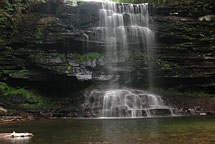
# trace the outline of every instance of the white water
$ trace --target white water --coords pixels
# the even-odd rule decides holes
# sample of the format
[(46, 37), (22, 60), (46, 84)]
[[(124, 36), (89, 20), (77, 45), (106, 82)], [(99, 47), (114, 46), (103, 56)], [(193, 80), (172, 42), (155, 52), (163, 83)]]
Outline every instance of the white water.
[(173, 110), (171, 107), (165, 106), (165, 105), (161, 97), (156, 95), (151, 94), (141, 90), (129, 89), (112, 89), (108, 90), (103, 90), (105, 91), (98, 90), (94, 90), (89, 93), (86, 105), (89, 107), (92, 114), (97, 117), (129, 117), (134, 118), (139, 117), (143, 117), (160, 116), (160, 115), (164, 116), (168, 116), (173, 115)]
[[(152, 54), (151, 49), (150, 51), (151, 46), (154, 42), (154, 35), (153, 31), (149, 28), (149, 23), (148, 4), (146, 3), (137, 5), (131, 4), (127, 4), (111, 2), (101, 2), (101, 9), (99, 10), (100, 22), (98, 27), (92, 28), (95, 31), (96, 35), (92, 41), (98, 41), (105, 44), (105, 61), (109, 64), (106, 67), (108, 74), (111, 75), (117, 74), (117, 72), (112, 70), (118, 70), (119, 65), (126, 67), (126, 63), (129, 59), (129, 53), (137, 44), (142, 47), (142, 51), (146, 53), (147, 56)], [(85, 109), (90, 112), (91, 116), (102, 117), (149, 117), (159, 115), (161, 114), (166, 115), (173, 115), (172, 108), (165, 106), (165, 105), (161, 97), (148, 93), (144, 91), (131, 89), (116, 89), (116, 86), (121, 87), (118, 85), (113, 85), (109, 84), (109, 90), (93, 90), (87, 97), (85, 105)], [(149, 82), (151, 88), (151, 74), (152, 70), (149, 64), (148, 71), (149, 75), (147, 79)]]
[(92, 41), (98, 41), (105, 44), (105, 52), (106, 62), (108, 62), (108, 66), (106, 67), (109, 72), (109, 74), (113, 74), (111, 71), (123, 63), (125, 65), (129, 58), (129, 52), (133, 48), (135, 44), (139, 43), (142, 44), (142, 49), (147, 52), (150, 46), (154, 40), (154, 34), (149, 27), (148, 3), (136, 5), (111, 2), (102, 2), (100, 11), (99, 9), (100, 21), (99, 26), (92, 29), (96, 32), (96, 36)]

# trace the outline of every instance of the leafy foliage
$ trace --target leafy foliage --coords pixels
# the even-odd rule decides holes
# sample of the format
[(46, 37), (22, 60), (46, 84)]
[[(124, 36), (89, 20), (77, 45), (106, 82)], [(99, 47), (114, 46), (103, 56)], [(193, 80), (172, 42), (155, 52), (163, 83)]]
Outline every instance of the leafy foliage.
[[(10, 41), (14, 39), (21, 39), (22, 37), (23, 36), (19, 36), (22, 34), (20, 29), (26, 28), (25, 26), (27, 25), (26, 20), (27, 19), (31, 19), (32, 22), (34, 18), (32, 17), (31, 8), (34, 5), (38, 3), (45, 2), (44, 0), (1, 0), (0, 3), (0, 30), (3, 34), (1, 36), (0, 41), (0, 45), (3, 45), (3, 40), (7, 45), (7, 41)], [(41, 37), (41, 31), (39, 30), (38, 29), (35, 35), (35, 38), (38, 39)]]
[(80, 63), (84, 61), (86, 61), (92, 59), (99, 59), (101, 56), (99, 53), (95, 52), (91, 53), (89, 53), (81, 55), (78, 55), (78, 57), (77, 62)]
[[(41, 97), (41, 96), (29, 91), (30, 90), (27, 90), (23, 88), (14, 88), (9, 86), (5, 83), (4, 82), (0, 82), (0, 92), (1, 96), (0, 99), (7, 99), (7, 97), (12, 96), (18, 97), (16, 98), (18, 99), (22, 99), (22, 103), (20, 103), (20, 106), (27, 107), (37, 108), (47, 106), (51, 105), (49, 103), (48, 105), (48, 100), (43, 97)], [(33, 105), (32, 103), (28, 103), (28, 101), (34, 101)]]
[(4, 40), (0, 38), (0, 44), (4, 42)]

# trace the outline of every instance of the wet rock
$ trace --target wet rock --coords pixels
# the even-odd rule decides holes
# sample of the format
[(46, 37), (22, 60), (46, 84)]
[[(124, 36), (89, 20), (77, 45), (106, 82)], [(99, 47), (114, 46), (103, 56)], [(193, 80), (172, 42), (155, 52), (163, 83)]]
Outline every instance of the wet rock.
[(14, 120), (15, 121), (16, 120), (20, 120), (24, 118), (21, 116), (7, 116), (6, 115), (5, 120)]
[(26, 118), (29, 120), (35, 120), (34, 116), (30, 115)]
[(198, 20), (201, 21), (214, 22), (215, 20), (215, 15), (205, 15), (207, 16), (199, 17)]
[(73, 117), (79, 117), (78, 113), (77, 112), (73, 112)]
[(0, 114), (1, 114), (5, 115), (7, 112), (7, 110), (0, 106)]
[(202, 116), (206, 116), (208, 114), (204, 113), (201, 113), (198, 115)]
[(207, 112), (206, 115), (212, 116), (213, 114), (214, 116), (214, 112)]
[(190, 108), (186, 111), (189, 113), (193, 115), (196, 113), (194, 109)]
[(10, 72), (8, 73), (9, 77), (10, 77), (14, 79), (29, 79), (29, 78), (31, 74), (28, 72)]
[(91, 113), (89, 112), (85, 112), (84, 115), (86, 117), (91, 117)]
[(58, 118), (62, 117), (66, 117), (64, 114), (60, 113), (54, 113), (50, 116), (53, 117), (60, 117)]
[(33, 99), (27, 99), (26, 98), (25, 103), (31, 104), (35, 104), (39, 102), (38, 101)]

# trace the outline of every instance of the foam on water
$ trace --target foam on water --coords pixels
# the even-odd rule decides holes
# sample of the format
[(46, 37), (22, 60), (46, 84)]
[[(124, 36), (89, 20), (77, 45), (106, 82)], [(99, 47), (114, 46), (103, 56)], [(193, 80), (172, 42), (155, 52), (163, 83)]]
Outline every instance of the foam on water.
[(97, 117), (112, 117), (133, 118), (144, 117), (161, 116), (161, 115), (165, 116), (169, 116), (174, 115), (173, 109), (172, 108), (165, 105), (164, 102), (160, 96), (154, 95), (149, 93), (145, 91), (133, 89), (110, 89), (108, 90), (94, 90), (89, 93), (88, 98), (85, 104), (87, 104), (85, 106), (89, 108), (89, 110), (92, 114), (93, 115)]

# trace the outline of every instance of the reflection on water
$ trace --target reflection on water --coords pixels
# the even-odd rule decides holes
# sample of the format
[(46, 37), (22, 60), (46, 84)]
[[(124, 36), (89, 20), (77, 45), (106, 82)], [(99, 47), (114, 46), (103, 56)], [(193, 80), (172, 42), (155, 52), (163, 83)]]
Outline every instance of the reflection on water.
[(18, 138), (0, 138), (0, 143), (9, 144), (30, 144), (31, 140), (31, 138), (29, 137), (22, 137)]
[(0, 125), (0, 133), (10, 132), (14, 130), (18, 132), (30, 132), (35, 135), (30, 139), (21, 139), (19, 140), (13, 139), (5, 141), (6, 140), (0, 140), (0, 144), (108, 144), (166, 144), (211, 144), (215, 143), (215, 117), (184, 117), (182, 118), (160, 118), (138, 119), (118, 119), (114, 120), (108, 119), (109, 120), (93, 119), (84, 119), (62, 120), (37, 121), (21, 123), (14, 124)]

